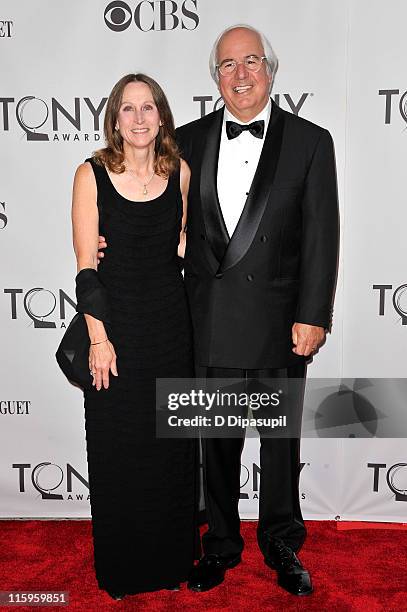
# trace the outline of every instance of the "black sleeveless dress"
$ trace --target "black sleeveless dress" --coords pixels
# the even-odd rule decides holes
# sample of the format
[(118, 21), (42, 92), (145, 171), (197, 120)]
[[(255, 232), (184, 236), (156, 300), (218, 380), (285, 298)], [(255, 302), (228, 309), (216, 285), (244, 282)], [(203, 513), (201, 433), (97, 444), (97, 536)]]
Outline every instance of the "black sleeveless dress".
[(170, 439), (157, 439), (155, 432), (155, 377), (191, 377), (193, 360), (190, 316), (177, 256), (177, 249), (182, 216), (182, 202), (179, 183), (179, 170), (170, 176), (167, 187), (163, 194), (150, 202), (134, 202), (126, 199), (116, 191), (104, 167), (90, 159), (97, 183), (100, 230), (109, 245), (99, 266), (99, 277), (107, 289), (111, 316), (109, 336), (117, 355), (118, 378), (111, 375), (109, 389), (85, 391), (85, 420), (96, 577), (101, 588), (111, 592), (137, 593), (169, 587), (186, 580), (196, 554), (197, 533), (196, 512), (198, 460), (196, 442), (192, 440)]

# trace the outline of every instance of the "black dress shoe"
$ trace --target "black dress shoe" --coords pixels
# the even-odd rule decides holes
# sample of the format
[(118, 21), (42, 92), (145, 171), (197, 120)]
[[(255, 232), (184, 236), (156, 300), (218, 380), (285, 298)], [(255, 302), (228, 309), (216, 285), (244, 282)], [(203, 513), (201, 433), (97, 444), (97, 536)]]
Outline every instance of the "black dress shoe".
[(240, 563), (241, 559), (240, 555), (221, 556), (217, 554), (210, 554), (202, 557), (198, 564), (191, 570), (188, 583), (188, 588), (194, 591), (200, 592), (207, 591), (222, 583), (227, 569), (233, 568)]
[(288, 546), (279, 538), (271, 538), (268, 546), (268, 550), (264, 560), (267, 565), (277, 571), (278, 579), (278, 584), (287, 591), (292, 594), (300, 596), (304, 595), (308, 595), (312, 593), (313, 589), (309, 572), (303, 567), (300, 561), (292, 549)]

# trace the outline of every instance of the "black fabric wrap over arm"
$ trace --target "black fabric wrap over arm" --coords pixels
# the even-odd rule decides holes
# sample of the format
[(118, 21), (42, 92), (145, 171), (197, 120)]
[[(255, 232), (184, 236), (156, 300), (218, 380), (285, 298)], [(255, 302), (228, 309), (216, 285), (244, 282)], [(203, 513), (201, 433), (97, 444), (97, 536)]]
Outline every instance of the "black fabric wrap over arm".
[(110, 317), (106, 289), (100, 280), (96, 270), (89, 268), (84, 268), (76, 275), (76, 284), (77, 312), (90, 315), (101, 321), (108, 323), (110, 322)]
[(89, 370), (89, 359), (90, 339), (84, 314), (88, 314), (109, 325), (110, 319), (106, 289), (100, 280), (97, 271), (93, 269), (87, 268), (80, 271), (76, 277), (77, 314), (73, 318), (63, 337), (56, 353), (56, 359), (66, 377), (72, 382), (86, 389), (92, 389), (92, 377)]

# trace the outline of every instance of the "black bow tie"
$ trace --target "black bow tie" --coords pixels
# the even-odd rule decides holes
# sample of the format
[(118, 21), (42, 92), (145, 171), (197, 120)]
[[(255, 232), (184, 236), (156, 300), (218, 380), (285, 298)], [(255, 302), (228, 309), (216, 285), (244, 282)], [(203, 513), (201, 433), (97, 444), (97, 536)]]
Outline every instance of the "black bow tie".
[(262, 139), (264, 134), (264, 120), (258, 120), (248, 124), (241, 124), (231, 121), (226, 121), (226, 133), (229, 140), (233, 139), (239, 136), (243, 131), (248, 130), (254, 137)]

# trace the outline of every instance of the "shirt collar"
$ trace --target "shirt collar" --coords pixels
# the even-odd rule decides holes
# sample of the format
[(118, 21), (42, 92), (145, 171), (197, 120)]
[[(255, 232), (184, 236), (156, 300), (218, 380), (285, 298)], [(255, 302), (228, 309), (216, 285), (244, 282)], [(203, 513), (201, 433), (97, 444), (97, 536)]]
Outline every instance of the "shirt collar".
[(225, 107), (223, 122), (224, 126), (226, 123), (226, 121), (233, 121), (240, 124), (251, 123), (258, 120), (264, 120), (265, 124), (265, 132), (266, 132), (270, 118), (271, 112), (271, 100), (269, 97), (267, 104), (260, 113), (248, 122), (244, 122), (238, 119)]

